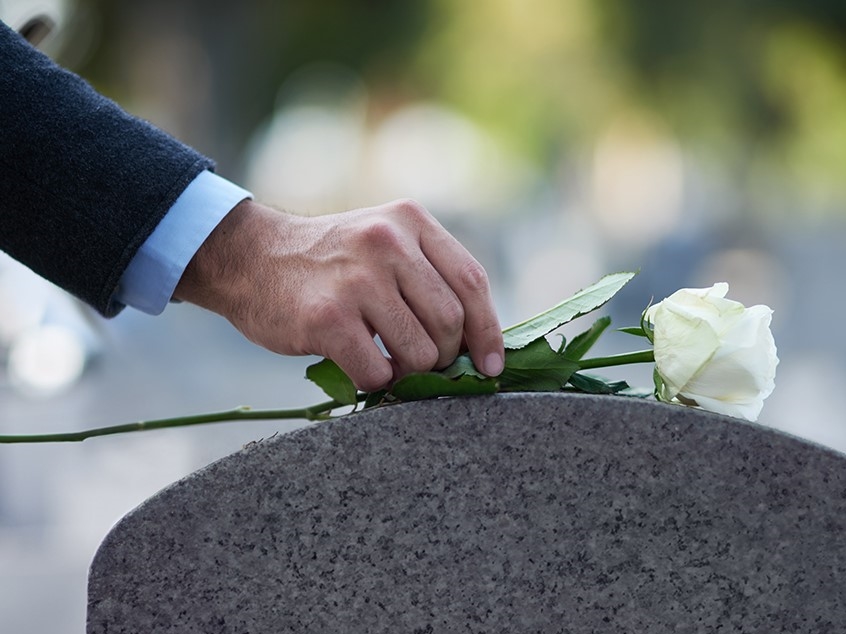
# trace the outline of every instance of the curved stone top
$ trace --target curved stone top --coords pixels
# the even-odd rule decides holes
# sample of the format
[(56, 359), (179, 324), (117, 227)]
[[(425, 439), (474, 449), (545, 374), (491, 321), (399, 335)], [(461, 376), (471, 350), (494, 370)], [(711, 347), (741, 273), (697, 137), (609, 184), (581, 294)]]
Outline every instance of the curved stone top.
[(690, 409), (630, 398), (565, 394), (516, 394), (417, 402), (371, 410), (256, 443), (170, 486), (127, 515), (106, 538), (91, 565), (88, 634), (139, 633), (467, 632), (659, 633), (664, 632), (840, 632), (846, 620), (846, 456), (757, 425)]

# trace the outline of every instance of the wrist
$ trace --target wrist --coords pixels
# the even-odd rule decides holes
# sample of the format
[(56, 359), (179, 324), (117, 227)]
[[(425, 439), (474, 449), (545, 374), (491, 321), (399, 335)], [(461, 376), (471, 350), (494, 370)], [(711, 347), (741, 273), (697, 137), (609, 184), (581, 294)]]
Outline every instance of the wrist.
[(249, 281), (244, 274), (246, 260), (260, 248), (259, 240), (266, 239), (272, 228), (266, 217), (271, 213), (277, 213), (247, 198), (234, 207), (220, 222), (191, 259), (174, 291), (174, 299), (189, 302), (228, 317), (234, 307), (241, 305), (246, 300)]

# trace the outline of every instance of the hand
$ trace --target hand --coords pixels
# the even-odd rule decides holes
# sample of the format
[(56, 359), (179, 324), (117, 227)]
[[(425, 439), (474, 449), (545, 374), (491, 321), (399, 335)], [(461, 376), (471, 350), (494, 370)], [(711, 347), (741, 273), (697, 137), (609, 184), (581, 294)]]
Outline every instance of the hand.
[[(222, 314), (251, 341), (278, 353), (290, 355), (316, 354), (334, 360), (362, 391), (374, 391), (410, 372), (444, 368), (454, 360), (465, 343), (478, 370), (494, 377), (502, 371), (504, 354), (502, 336), (484, 269), (420, 204), (406, 200), (328, 216), (302, 217), (284, 213), (247, 200), (231, 211), (193, 257), (173, 296)], [(373, 337), (379, 336), (390, 357), (385, 357)]]

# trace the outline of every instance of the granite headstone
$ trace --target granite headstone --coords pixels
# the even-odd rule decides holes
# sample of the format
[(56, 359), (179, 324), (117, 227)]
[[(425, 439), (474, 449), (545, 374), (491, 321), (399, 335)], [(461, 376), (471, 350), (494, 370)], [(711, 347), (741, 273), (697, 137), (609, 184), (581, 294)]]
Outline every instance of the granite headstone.
[(317, 632), (612, 633), (716, 632), (749, 633), (843, 633), (846, 623), (846, 456), (754, 424), (686, 408), (630, 398), (565, 394), (515, 394), (418, 402), (370, 410), (258, 442), (168, 487), (122, 519), (104, 540), (92, 564), (89, 583), (88, 633), (268, 634)]

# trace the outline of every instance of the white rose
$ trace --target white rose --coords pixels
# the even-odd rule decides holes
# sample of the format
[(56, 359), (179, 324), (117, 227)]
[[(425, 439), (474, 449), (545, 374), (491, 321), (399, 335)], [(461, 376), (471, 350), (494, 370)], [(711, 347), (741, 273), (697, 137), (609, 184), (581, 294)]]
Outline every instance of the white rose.
[(681, 289), (659, 303), (647, 309), (645, 319), (652, 327), (656, 370), (661, 379), (657, 382), (659, 399), (667, 401), (677, 400), (686, 404), (697, 405), (710, 411), (755, 421), (763, 407), (763, 401), (774, 389), (775, 370), (778, 363), (774, 339), (770, 330), (772, 310), (763, 304), (746, 308), (740, 303), (725, 298), (729, 284), (719, 283), (708, 289)]

